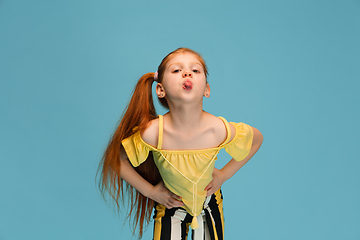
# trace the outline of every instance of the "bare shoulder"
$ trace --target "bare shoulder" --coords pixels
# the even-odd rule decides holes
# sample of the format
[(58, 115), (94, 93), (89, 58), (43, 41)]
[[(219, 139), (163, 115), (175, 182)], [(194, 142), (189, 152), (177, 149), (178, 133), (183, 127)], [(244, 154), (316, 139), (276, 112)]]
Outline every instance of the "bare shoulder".
[(234, 125), (230, 123), (229, 124), (229, 125), (231, 133), (230, 141), (235, 137), (236, 133), (236, 129)]
[[(213, 115), (210, 116), (212, 116), (211, 119), (212, 126), (217, 137), (217, 138), (225, 140), (228, 136), (228, 133), (224, 122), (220, 118)], [(230, 141), (235, 137), (236, 133), (236, 129), (233, 124), (229, 123), (231, 137), (230, 135)]]
[(159, 122), (158, 118), (149, 122), (149, 125), (141, 135), (142, 139), (148, 144), (155, 147), (157, 146), (159, 131), (158, 132), (159, 126)]
[(206, 121), (208, 129), (209, 131), (210, 129), (212, 133), (216, 140), (217, 144), (218, 145), (225, 141), (225, 140), (227, 137), (227, 132), (226, 127), (223, 121), (218, 117), (211, 114), (207, 114)]

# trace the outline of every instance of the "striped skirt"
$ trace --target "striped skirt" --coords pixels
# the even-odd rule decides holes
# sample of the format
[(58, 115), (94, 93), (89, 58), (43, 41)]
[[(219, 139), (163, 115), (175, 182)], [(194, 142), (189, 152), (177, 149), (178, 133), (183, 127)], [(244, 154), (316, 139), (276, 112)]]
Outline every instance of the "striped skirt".
[[(154, 236), (153, 240), (187, 240), (189, 230), (193, 217), (182, 208), (178, 208), (166, 209), (166, 207), (160, 204), (155, 204), (154, 225)], [(223, 204), (223, 198), (220, 188), (216, 193), (206, 198), (202, 212), (198, 217), (199, 228), (192, 230), (192, 240), (224, 240), (224, 227)]]

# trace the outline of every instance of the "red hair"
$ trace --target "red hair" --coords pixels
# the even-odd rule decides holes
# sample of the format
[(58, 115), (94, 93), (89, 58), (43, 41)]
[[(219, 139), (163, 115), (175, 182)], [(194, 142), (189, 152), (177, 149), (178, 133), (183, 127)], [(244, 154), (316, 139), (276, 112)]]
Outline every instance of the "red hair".
[[(136, 127), (142, 133), (147, 127), (150, 121), (157, 118), (156, 110), (153, 103), (152, 90), (152, 85), (154, 81), (154, 73), (147, 73), (140, 78), (134, 90), (130, 101), (120, 121), (120, 123), (109, 142), (99, 166), (98, 172), (100, 176), (99, 188), (103, 196), (105, 196), (106, 191), (115, 202), (119, 211), (120, 209), (119, 201), (125, 202), (124, 195), (124, 182), (120, 175), (121, 164), (120, 159), (120, 152), (123, 148), (121, 142), (130, 136), (134, 133), (133, 129)], [(146, 227), (151, 219), (151, 215), (155, 202), (151, 199), (144, 196), (134, 188), (125, 182), (125, 189), (129, 196), (129, 208), (128, 218), (132, 218), (133, 225), (133, 234), (139, 227), (138, 234), (141, 239), (145, 225)], [(155, 185), (161, 181), (161, 176), (154, 162), (153, 155), (149, 154), (147, 160), (139, 166), (134, 169), (151, 184)], [(201, 56), (196, 52), (187, 48), (180, 48), (168, 54), (163, 60), (158, 67), (158, 82), (161, 83), (167, 63), (175, 54), (184, 53), (192, 53), (198, 58), (204, 69), (206, 78), (208, 74), (205, 62)], [(164, 107), (169, 108), (165, 98), (158, 99)]]

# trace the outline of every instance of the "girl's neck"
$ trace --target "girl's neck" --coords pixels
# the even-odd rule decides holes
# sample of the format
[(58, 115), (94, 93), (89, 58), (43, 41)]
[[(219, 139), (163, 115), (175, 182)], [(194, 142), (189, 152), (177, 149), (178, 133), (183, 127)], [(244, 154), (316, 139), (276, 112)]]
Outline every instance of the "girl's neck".
[(177, 131), (181, 131), (186, 132), (195, 130), (200, 128), (205, 113), (202, 109), (202, 106), (181, 106), (183, 107), (173, 109), (173, 107), (167, 114), (169, 119), (168, 124), (171, 126), (169, 126)]

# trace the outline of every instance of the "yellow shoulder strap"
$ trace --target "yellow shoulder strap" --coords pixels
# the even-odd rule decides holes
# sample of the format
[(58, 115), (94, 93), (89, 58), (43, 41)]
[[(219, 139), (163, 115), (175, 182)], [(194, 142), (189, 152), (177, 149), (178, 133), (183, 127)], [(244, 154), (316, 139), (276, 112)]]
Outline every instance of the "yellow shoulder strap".
[(159, 129), (158, 144), (157, 149), (161, 150), (160, 149), (162, 148), (163, 136), (163, 116), (161, 115), (159, 115)]

